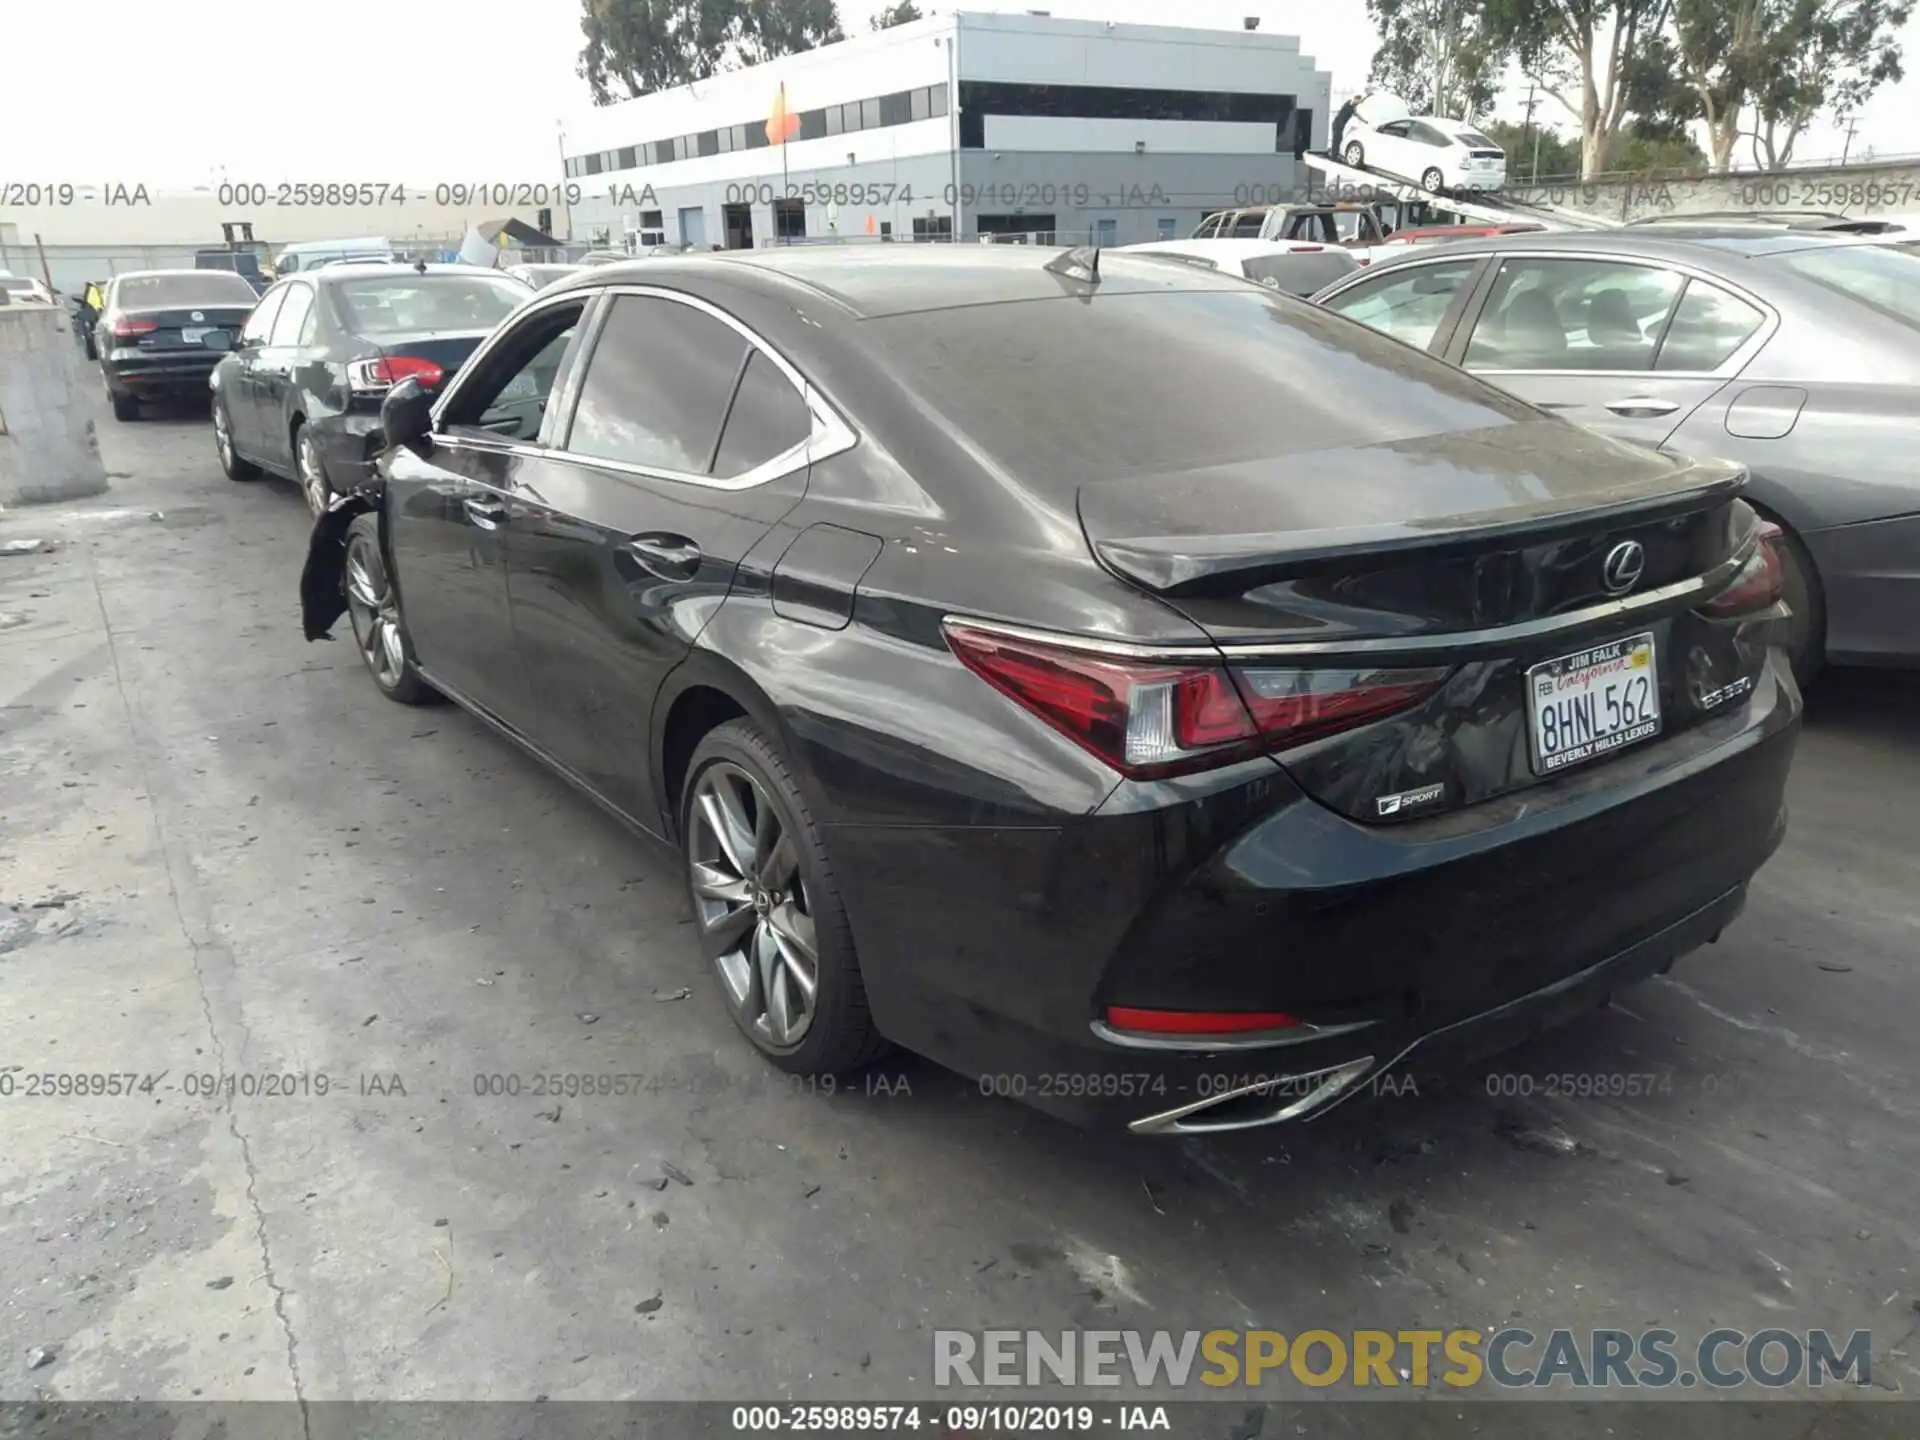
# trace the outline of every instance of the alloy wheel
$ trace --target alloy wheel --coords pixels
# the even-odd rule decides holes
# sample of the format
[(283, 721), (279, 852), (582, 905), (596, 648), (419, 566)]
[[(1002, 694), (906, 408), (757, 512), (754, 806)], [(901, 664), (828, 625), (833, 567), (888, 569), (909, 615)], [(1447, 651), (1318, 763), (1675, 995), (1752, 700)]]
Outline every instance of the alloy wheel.
[(346, 564), (345, 585), (349, 614), (361, 654), (371, 673), (383, 689), (393, 690), (405, 675), (405, 653), (398, 610), (382, 557), (372, 539), (356, 535), (350, 542)]
[(224, 405), (216, 399), (212, 406), (212, 416), (217, 450), (224, 469), (231, 473), (234, 467), (234, 459), (229, 422)]
[(304, 426), (300, 430), (297, 445), (297, 458), (301, 487), (311, 512), (317, 517), (325, 514), (331, 498), (331, 490), (325, 475), (317, 447), (311, 437), (310, 430)]
[(1422, 188), (1429, 193), (1439, 194), (1443, 187), (1445, 178), (1442, 172), (1436, 168), (1430, 168), (1423, 174), (1421, 182)]
[(800, 867), (800, 853), (765, 788), (745, 768), (718, 760), (700, 773), (690, 808), (686, 851), (698, 919), (728, 998), (750, 1035), (764, 1048), (785, 1052), (800, 1044), (814, 1021), (820, 968), (815, 926)]

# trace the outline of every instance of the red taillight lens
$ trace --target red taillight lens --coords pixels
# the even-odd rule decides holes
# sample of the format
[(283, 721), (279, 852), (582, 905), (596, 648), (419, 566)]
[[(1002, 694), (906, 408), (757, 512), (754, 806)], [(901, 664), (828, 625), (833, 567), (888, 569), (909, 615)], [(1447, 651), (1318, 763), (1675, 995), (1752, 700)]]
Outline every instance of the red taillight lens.
[(1780, 600), (1784, 592), (1785, 572), (1781, 552), (1785, 537), (1780, 527), (1770, 522), (1762, 522), (1759, 532), (1759, 543), (1730, 586), (1700, 608), (1700, 613), (1713, 618), (1731, 618), (1768, 608)]
[(120, 317), (115, 320), (112, 327), (112, 333), (115, 338), (124, 339), (154, 332), (159, 328), (156, 320), (130, 317)]
[(410, 378), (418, 379), (425, 386), (431, 387), (440, 383), (444, 375), (443, 366), (423, 357), (401, 355), (349, 362), (347, 368), (350, 387), (357, 392), (368, 393), (383, 391), (402, 380)]
[(1447, 672), (1443, 669), (1396, 671), (1229, 669), (1223, 665), (1163, 664), (1091, 654), (1060, 644), (1010, 637), (959, 622), (947, 622), (946, 635), (954, 654), (974, 673), (1118, 771), (1132, 778), (1153, 778), (1211, 768), (1329, 734), (1407, 707), (1433, 692)]
[(1113, 1028), (1144, 1033), (1184, 1035), (1238, 1034), (1296, 1027), (1302, 1022), (1296, 1017), (1283, 1012), (1190, 1012), (1111, 1006), (1106, 1011), (1107, 1021)]

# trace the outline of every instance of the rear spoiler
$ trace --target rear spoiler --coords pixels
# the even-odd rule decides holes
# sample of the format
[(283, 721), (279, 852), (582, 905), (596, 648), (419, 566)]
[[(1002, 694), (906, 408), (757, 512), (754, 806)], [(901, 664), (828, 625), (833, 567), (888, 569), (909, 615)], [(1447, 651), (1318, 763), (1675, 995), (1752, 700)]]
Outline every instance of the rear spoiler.
[[(1088, 540), (1100, 563), (1114, 573), (1162, 596), (1199, 596), (1227, 587), (1237, 591), (1344, 565), (1361, 556), (1371, 565), (1414, 555), (1435, 559), (1487, 550), (1511, 539), (1543, 544), (1631, 521), (1646, 524), (1706, 509), (1738, 497), (1748, 485), (1748, 470), (1725, 461), (1690, 462), (1677, 472), (1674, 485), (1648, 496), (1644, 481), (1636, 481), (1614, 499), (1588, 492), (1557, 506), (1454, 515), (1417, 522), (1390, 521), (1331, 529), (1208, 535), (1114, 537)], [(1084, 531), (1086, 490), (1080, 493)]]

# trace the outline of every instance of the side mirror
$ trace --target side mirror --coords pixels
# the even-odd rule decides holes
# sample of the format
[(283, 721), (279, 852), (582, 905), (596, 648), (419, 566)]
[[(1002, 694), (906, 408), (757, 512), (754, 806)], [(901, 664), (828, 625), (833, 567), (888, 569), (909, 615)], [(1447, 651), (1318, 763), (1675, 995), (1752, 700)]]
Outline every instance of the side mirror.
[(432, 396), (416, 377), (408, 377), (393, 385), (383, 400), (380, 413), (383, 438), (386, 446), (400, 445), (417, 446), (430, 438)]

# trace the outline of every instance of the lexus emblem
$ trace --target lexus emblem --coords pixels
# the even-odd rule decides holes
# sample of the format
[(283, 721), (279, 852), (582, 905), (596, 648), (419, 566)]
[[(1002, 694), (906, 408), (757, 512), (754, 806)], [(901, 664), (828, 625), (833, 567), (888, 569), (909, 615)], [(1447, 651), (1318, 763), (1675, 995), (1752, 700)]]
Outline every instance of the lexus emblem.
[(1619, 543), (1608, 552), (1603, 562), (1602, 575), (1604, 585), (1611, 594), (1623, 594), (1632, 589), (1641, 579), (1645, 565), (1644, 549), (1640, 543), (1630, 540)]

